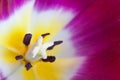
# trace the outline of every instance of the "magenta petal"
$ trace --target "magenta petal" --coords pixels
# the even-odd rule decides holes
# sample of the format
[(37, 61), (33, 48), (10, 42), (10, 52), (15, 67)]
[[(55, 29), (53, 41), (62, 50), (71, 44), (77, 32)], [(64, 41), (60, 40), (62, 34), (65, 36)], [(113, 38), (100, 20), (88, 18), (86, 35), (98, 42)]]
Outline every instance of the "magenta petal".
[(26, 2), (28, 1), (26, 0), (0, 0), (0, 19), (6, 19), (6, 18), (10, 16), (8, 15), (11, 15), (15, 10), (16, 9), (17, 9)]
[(111, 1), (97, 0), (87, 8), (84, 12), (80, 13), (72, 20), (70, 24), (68, 24), (67, 28), (69, 28), (73, 34), (72, 40), (73, 40), (76, 47), (77, 49), (78, 47), (78, 55), (86, 55), (93, 54), (100, 51), (105, 49), (109, 47), (109, 46), (114, 44), (114, 43), (119, 41), (120, 39), (119, 35), (120, 33), (120, 24), (119, 20), (120, 12), (120, 2), (109, 0)]
[[(75, 76), (74, 75), (73, 80), (120, 80), (120, 0), (36, 0), (35, 4), (35, 8), (38, 10), (44, 10), (58, 8), (70, 9), (77, 12), (78, 13), (74, 19), (69, 23), (65, 29), (67, 29), (71, 31), (72, 37), (71, 39), (74, 44), (75, 48), (77, 51), (76, 55), (80, 56), (84, 56), (88, 58), (87, 59), (85, 63), (83, 64), (82, 69), (80, 68), (77, 72)], [(11, 13), (13, 13), (16, 8), (21, 6), (25, 1), (23, 0), (12, 0), (12, 3), (11, 0), (0, 0), (0, 19), (4, 19), (8, 17)], [(0, 77), (3, 77), (2, 79), (4, 80), (4, 77), (0, 73)]]
[(7, 78), (3, 76), (3, 75), (0, 71), (0, 80), (7, 80)]
[(42, 10), (40, 9), (44, 10), (54, 8), (52, 9), (59, 8), (63, 7), (65, 9), (71, 9), (75, 11), (79, 11), (94, 1), (95, 0), (36, 0), (35, 5), (35, 6), (38, 10)]
[(71, 22), (72, 23), (68, 24), (66, 28), (70, 30), (73, 34), (73, 37), (71, 38), (77, 50), (77, 55), (81, 56), (85, 56), (87, 57), (87, 61), (84, 63), (83, 68), (78, 70), (75, 77), (74, 76), (73, 80), (120, 80), (120, 0), (96, 0), (93, 4), (86, 9), (81, 15), (81, 13), (76, 16)]

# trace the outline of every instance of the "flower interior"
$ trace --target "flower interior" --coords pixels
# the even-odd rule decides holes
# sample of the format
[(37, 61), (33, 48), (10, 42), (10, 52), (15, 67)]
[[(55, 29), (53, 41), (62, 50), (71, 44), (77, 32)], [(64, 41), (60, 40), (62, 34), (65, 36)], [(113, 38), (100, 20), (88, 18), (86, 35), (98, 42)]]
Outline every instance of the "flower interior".
[[(22, 5), (22, 6), (16, 9), (14, 13), (10, 15), (7, 19), (0, 22), (0, 70), (3, 76), (4, 77), (5, 77), (9, 80), (71, 80), (76, 74), (79, 69), (82, 69), (83, 64), (86, 59), (86, 57), (77, 55), (78, 47), (73, 39), (74, 34), (76, 34), (76, 32), (71, 31), (78, 28), (71, 28), (74, 26), (68, 24), (75, 18), (77, 14), (73, 9), (68, 7), (68, 9), (65, 7), (56, 5), (55, 8), (51, 8), (39, 10), (36, 7), (36, 2), (34, 2), (34, 0), (30, 0)], [(41, 2), (40, 2), (40, 6), (38, 7), (41, 7)], [(36, 0), (37, 1), (42, 1), (40, 0)]]
[(41, 35), (38, 39), (33, 45), (29, 47), (32, 37), (32, 34), (28, 33), (27, 35), (26, 33), (23, 39), (23, 43), (26, 47), (26, 51), (25, 51), (24, 55), (18, 55), (14, 58), (17, 60), (22, 60), (25, 64), (26, 70), (29, 70), (32, 66), (32, 64), (31, 63), (40, 61), (47, 62), (54, 62), (56, 58), (54, 57), (56, 56), (47, 56), (46, 51), (47, 50), (51, 50), (57, 45), (61, 44), (63, 41), (59, 41), (49, 42), (43, 43), (43, 38), (46, 38), (44, 37), (48, 35), (51, 33), (46, 33)]

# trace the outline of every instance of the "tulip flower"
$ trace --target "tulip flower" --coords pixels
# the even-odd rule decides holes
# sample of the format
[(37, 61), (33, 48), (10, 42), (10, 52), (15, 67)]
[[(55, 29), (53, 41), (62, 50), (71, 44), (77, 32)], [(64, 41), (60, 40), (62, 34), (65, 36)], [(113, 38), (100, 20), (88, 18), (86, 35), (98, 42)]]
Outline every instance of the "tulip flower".
[(0, 80), (120, 80), (120, 65), (119, 61), (120, 47), (120, 0), (0, 0)]

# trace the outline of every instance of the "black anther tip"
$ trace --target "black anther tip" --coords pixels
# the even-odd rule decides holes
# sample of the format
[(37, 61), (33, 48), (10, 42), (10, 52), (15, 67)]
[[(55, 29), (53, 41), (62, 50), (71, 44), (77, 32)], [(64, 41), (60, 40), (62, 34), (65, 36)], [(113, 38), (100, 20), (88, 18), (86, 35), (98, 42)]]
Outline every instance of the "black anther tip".
[(56, 57), (54, 56), (48, 56), (48, 61), (50, 62), (54, 62), (56, 59)]
[(25, 66), (27, 71), (32, 67), (31, 63), (28, 62), (28, 64), (27, 62)]
[(47, 56), (47, 59), (42, 59), (43, 62), (51, 62), (51, 63), (55, 61), (56, 60), (55, 56)]
[(19, 55), (14, 58), (17, 60), (19, 60), (23, 58), (23, 56), (21, 55)]
[(27, 47), (29, 45), (32, 37), (32, 34), (28, 33), (29, 34), (25, 34), (23, 41), (23, 42)]
[(46, 33), (41, 35), (43, 38), (48, 35), (50, 35), (50, 33)]
[(52, 50), (54, 48), (54, 44), (53, 46), (48, 47), (47, 50)]
[(47, 50), (52, 50), (55, 46), (60, 44), (64, 42), (62, 41), (55, 41), (53, 46), (48, 47)]
[(49, 62), (49, 60), (47, 59), (42, 59), (43, 62)]
[(64, 42), (62, 41), (56, 41), (55, 40), (54, 45), (58, 45)]

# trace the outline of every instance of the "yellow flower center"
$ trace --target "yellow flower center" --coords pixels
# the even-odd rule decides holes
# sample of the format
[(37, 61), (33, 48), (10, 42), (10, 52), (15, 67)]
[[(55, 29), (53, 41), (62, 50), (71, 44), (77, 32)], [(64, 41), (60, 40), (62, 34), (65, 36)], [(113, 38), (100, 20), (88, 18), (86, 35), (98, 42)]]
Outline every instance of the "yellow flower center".
[[(42, 35), (41, 35), (34, 44), (35, 45), (33, 45), (25, 52), (25, 56), (24, 57), (21, 55), (19, 55), (15, 57), (17, 61), (18, 60), (23, 59), (26, 63), (25, 68), (26, 66), (27, 71), (28, 70), (32, 67), (31, 62), (36, 62), (42, 60), (44, 62), (54, 62), (56, 58), (54, 57), (56, 56), (47, 56), (46, 51), (46, 50), (50, 50), (53, 49), (54, 46), (62, 43), (62, 41), (58, 41), (50, 42), (43, 43), (43, 38), (47, 35), (49, 35), (49, 33), (47, 33)], [(30, 34), (26, 34), (24, 37), (23, 42), (26, 47), (28, 47), (30, 43), (32, 36), (32, 34), (28, 33)]]

